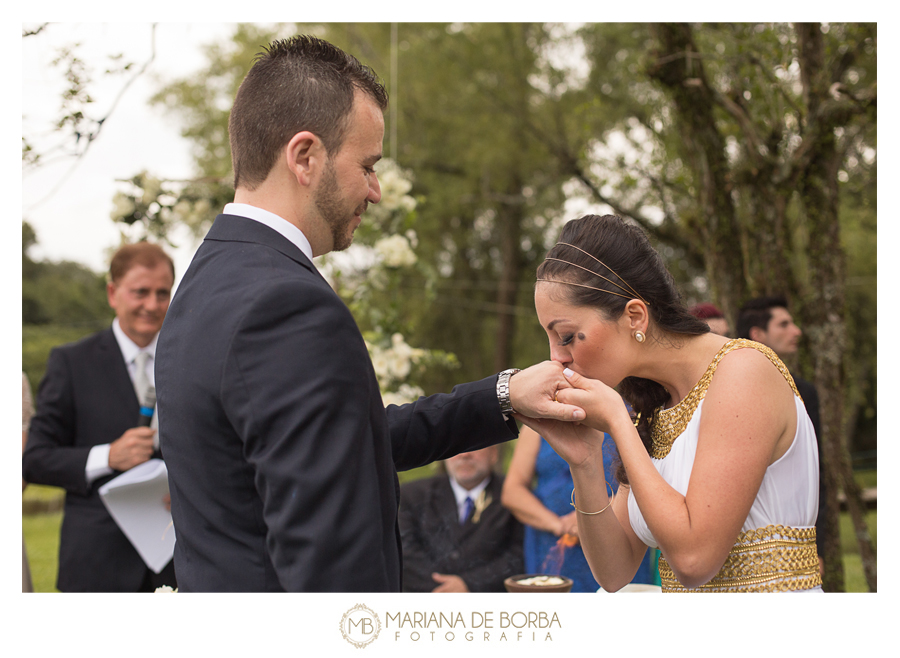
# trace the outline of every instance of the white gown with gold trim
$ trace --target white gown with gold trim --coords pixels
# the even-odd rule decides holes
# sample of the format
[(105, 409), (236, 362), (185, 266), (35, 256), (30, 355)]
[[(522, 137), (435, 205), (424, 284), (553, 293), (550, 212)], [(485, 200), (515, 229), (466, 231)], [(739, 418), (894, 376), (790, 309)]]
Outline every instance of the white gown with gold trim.
[[(658, 411), (654, 423), (652, 461), (666, 482), (682, 494), (686, 494), (697, 448), (704, 396), (721, 357), (736, 349), (753, 348), (765, 354), (782, 373), (793, 389), (798, 421), (794, 439), (786, 454), (769, 466), (734, 548), (717, 576), (700, 588), (687, 590), (680, 585), (662, 555), (659, 561), (663, 591), (821, 591), (815, 542), (815, 526), (818, 510), (818, 454), (815, 433), (802, 400), (787, 369), (769, 348), (749, 340), (735, 339), (726, 344), (714, 359), (703, 378), (679, 404), (670, 409)], [(650, 547), (659, 547), (634, 498), (629, 496), (628, 511), (632, 527), (639, 538)]]

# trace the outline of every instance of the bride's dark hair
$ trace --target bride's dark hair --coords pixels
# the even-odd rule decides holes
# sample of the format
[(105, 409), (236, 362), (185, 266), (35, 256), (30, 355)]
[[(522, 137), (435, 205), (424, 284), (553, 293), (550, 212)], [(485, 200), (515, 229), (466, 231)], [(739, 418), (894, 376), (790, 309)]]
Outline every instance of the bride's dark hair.
[[(563, 282), (574, 285), (553, 286), (551, 294), (569, 305), (598, 308), (608, 320), (618, 320), (630, 298), (645, 301), (652, 321), (647, 330), (647, 339), (677, 344), (679, 336), (700, 335), (709, 331), (708, 323), (691, 315), (684, 304), (673, 278), (641, 229), (613, 215), (589, 215), (566, 223), (557, 243), (548, 253), (545, 261), (537, 268), (537, 278)], [(619, 392), (640, 418), (636, 428), (649, 453), (653, 412), (667, 401), (669, 395), (663, 386), (649, 379), (628, 376), (617, 386)], [(628, 478), (620, 461), (616, 476), (621, 483), (628, 484)]]

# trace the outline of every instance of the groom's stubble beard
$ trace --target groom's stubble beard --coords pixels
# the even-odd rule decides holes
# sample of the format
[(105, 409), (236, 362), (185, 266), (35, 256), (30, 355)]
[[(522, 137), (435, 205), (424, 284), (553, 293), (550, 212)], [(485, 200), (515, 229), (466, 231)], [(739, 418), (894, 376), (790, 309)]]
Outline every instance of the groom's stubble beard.
[(322, 181), (315, 197), (315, 203), (317, 210), (326, 223), (333, 238), (333, 245), (331, 251), (341, 251), (347, 249), (352, 243), (355, 228), (351, 226), (354, 218), (362, 213), (367, 209), (368, 201), (364, 201), (352, 211), (346, 209), (346, 202), (341, 194), (335, 169), (330, 159), (327, 162)]

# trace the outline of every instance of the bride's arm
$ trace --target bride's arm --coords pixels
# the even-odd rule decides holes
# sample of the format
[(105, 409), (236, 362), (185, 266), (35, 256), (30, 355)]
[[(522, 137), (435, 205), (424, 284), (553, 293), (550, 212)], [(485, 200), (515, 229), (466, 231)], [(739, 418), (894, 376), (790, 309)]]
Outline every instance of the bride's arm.
[[(612, 390), (599, 382), (574, 375), (569, 380), (578, 390), (568, 389), (559, 393), (568, 403), (581, 405), (587, 413), (587, 422), (612, 435), (628, 475), (631, 490), (648, 526), (679, 581), (686, 587), (695, 587), (710, 580), (722, 566), (748, 514), (768, 466), (791, 442), (796, 421), (790, 422), (793, 406), (792, 393), (781, 375), (764, 356), (753, 350), (738, 350), (722, 361), (705, 397), (697, 450), (686, 495), (680, 494), (661, 477), (652, 463), (629, 417), (620, 411), (622, 402), (613, 403)], [(595, 464), (582, 473), (579, 465), (572, 465), (578, 508), (593, 511), (605, 505), (606, 493), (599, 490)], [(594, 535), (606, 530), (605, 522), (598, 519), (583, 523), (581, 535), (586, 551), (595, 544)], [(597, 532), (585, 533), (589, 523), (597, 526)], [(623, 504), (613, 506), (618, 515)]]
[(610, 501), (605, 476), (602, 449), (603, 433), (583, 425), (525, 418), (519, 418), (547, 440), (558, 454), (569, 463), (575, 487), (574, 501), (581, 512), (593, 512), (607, 508), (598, 514), (575, 513), (579, 538), (595, 579), (606, 591), (615, 591), (632, 581), (640, 565), (647, 547), (639, 540), (631, 528), (628, 518), (626, 487), (620, 487), (612, 505), (606, 508)]

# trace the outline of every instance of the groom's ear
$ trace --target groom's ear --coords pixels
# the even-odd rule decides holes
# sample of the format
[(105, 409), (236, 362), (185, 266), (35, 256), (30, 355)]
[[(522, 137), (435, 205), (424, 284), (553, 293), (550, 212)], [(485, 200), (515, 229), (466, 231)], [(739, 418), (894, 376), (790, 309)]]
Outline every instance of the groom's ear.
[(286, 160), (287, 166), (295, 180), (302, 186), (311, 186), (324, 167), (328, 154), (320, 138), (316, 135), (308, 131), (302, 131), (294, 135), (285, 147), (283, 153)]

